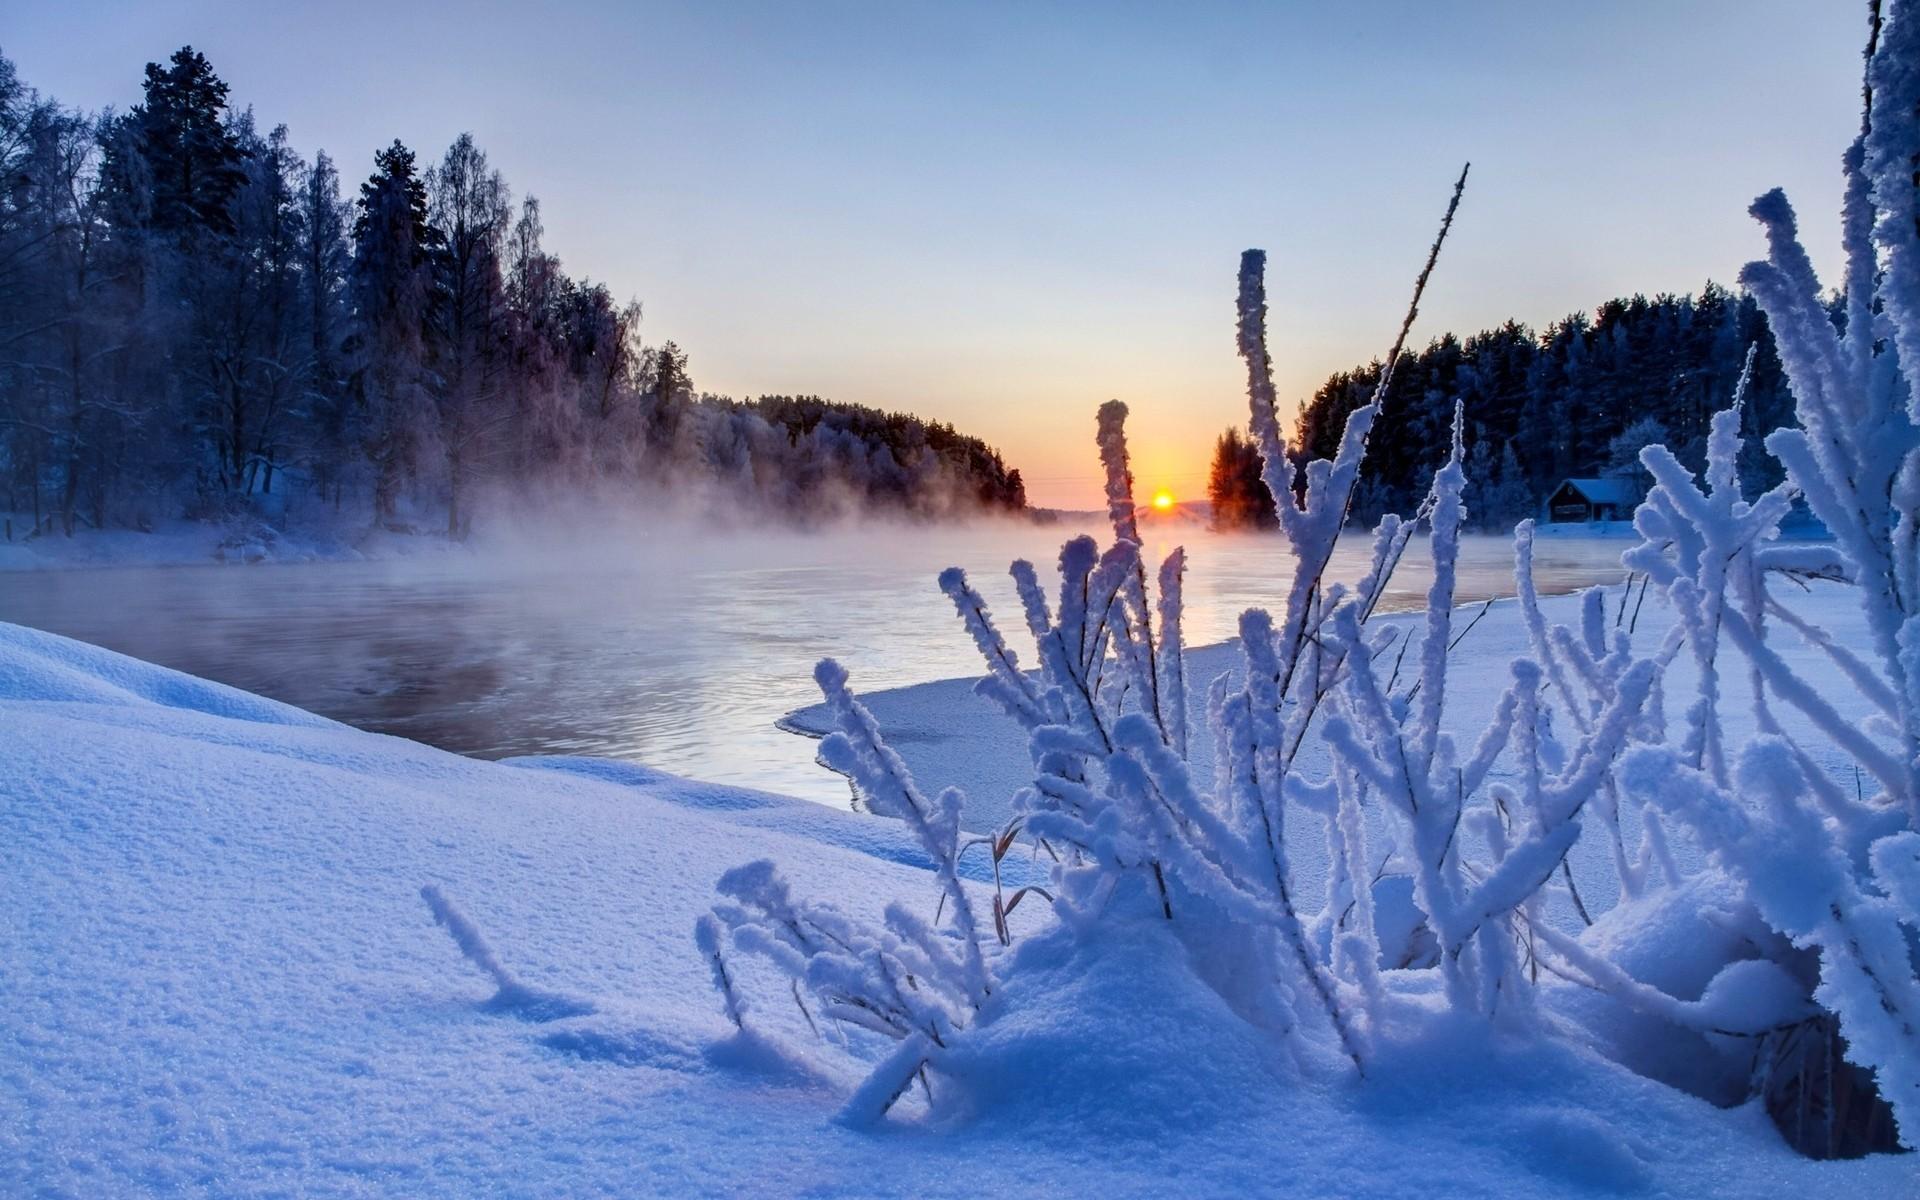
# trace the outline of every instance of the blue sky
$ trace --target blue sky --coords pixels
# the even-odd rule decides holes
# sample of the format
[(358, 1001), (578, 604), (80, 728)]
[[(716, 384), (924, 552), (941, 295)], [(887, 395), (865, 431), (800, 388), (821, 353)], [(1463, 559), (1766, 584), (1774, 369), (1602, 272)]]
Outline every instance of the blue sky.
[(1783, 0), (1192, 5), (750, 4), (70, 3), (29, 5), (0, 18), (0, 48), (40, 90), (85, 107), (136, 102), (143, 63), (193, 43), (265, 123), (285, 122), (302, 153), (326, 148), (351, 186), (394, 136), (431, 158), (470, 130), (519, 194), (541, 196), (550, 246), (570, 268), (645, 302), (645, 337), (681, 343), (700, 387), (735, 394), (808, 391), (947, 419), (1002, 446), (1042, 503), (1094, 503), (1093, 409), (1107, 397), (1129, 401), (1141, 484), (1197, 494), (1213, 437), (1246, 414), (1232, 335), (1233, 271), (1244, 246), (1268, 249), (1272, 344), (1283, 398), (1298, 401), (1329, 373), (1384, 352), (1460, 162), (1475, 163), (1468, 194), (1415, 337), (1521, 319), (1538, 325), (1620, 293), (1694, 289), (1709, 276), (1728, 283), (1761, 243), (1743, 208), (1765, 187), (1787, 187), (1823, 271), (1835, 270), (1839, 155), (1855, 129), (1864, 4)]

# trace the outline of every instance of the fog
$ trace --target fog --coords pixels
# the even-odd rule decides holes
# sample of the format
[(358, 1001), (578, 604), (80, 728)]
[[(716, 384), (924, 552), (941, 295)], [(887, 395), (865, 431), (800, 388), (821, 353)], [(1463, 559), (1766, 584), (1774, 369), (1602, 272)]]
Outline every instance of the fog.
[[(816, 700), (809, 673), (820, 656), (840, 658), (863, 692), (979, 672), (977, 658), (934, 579), (944, 566), (964, 566), (1029, 664), (1032, 657), (1005, 568), (1025, 556), (1046, 570), (1077, 525), (1005, 520), (956, 524), (844, 523), (806, 534), (734, 521), (730, 527), (636, 512), (618, 518), (493, 523), (466, 545), (371, 561), (18, 572), (0, 590), (0, 619), (50, 630), (261, 693), (361, 727), (480, 756), (590, 754), (635, 760), (672, 772), (844, 804), (846, 784), (812, 763), (813, 744), (774, 727), (781, 715)], [(1145, 527), (1150, 558), (1182, 543), (1189, 549), (1186, 628), (1190, 646), (1229, 639), (1245, 607), (1278, 604), (1287, 543), (1275, 535), (1221, 535), (1185, 522)], [(1542, 539), (1537, 554), (1541, 585), (1559, 590), (1620, 579), (1619, 541)], [(1504, 538), (1464, 540), (1458, 592), (1461, 602), (1511, 591), (1511, 546)], [(1387, 609), (1419, 608), (1427, 578), (1424, 546), (1416, 542), (1385, 600)], [(1364, 567), (1365, 539), (1344, 543), (1332, 574), (1354, 579)]]

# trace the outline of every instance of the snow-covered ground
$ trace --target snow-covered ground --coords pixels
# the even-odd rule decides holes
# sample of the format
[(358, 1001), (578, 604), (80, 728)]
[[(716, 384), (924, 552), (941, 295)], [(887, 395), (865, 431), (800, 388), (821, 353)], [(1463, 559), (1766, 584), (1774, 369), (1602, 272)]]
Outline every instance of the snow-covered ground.
[[(993, 702), (974, 694), (975, 677), (942, 680), (869, 694), (863, 698), (914, 775), (930, 787), (959, 786), (970, 796), (967, 824), (976, 829), (996, 828), (1008, 818), (1007, 799), (1032, 776), (1024, 731)], [(1448, 726), (1464, 732), (1483, 728), (1508, 677), (1508, 663), (1529, 653), (1528, 636), (1513, 600), (1498, 599), (1481, 616), (1482, 604), (1463, 606), (1455, 628), (1473, 623), (1454, 652), (1455, 672), (1449, 680)], [(1210, 780), (1213, 763), (1212, 735), (1205, 711), (1206, 684), (1223, 673), (1238, 681), (1243, 658), (1236, 642), (1190, 649), (1187, 660), (1189, 725), (1195, 748), (1191, 758), (1196, 778)], [(1814, 582), (1811, 591), (1786, 597), (1794, 608), (1822, 622), (1842, 645), (1863, 646), (1868, 634), (1853, 592), (1840, 584)], [(1629, 592), (1625, 583), (1605, 589), (1609, 621), (1616, 619), (1624, 596), (1637, 655), (1655, 654), (1674, 621), (1669, 605), (1656, 593), (1641, 599), (1637, 583)], [(1823, 680), (1834, 674), (1828, 657), (1785, 633), (1774, 640), (1781, 657), (1806, 679)], [(817, 736), (831, 729), (825, 705), (811, 705), (786, 716), (785, 726)], [(1668, 670), (1666, 688), (1674, 696), (1691, 696), (1698, 676), (1690, 655), (1680, 655)], [(1580, 598), (1571, 594), (1543, 600), (1547, 620), (1578, 627)], [(1742, 704), (1728, 704), (1726, 715), (1730, 743), (1737, 745), (1754, 733), (1750, 712)], [(1852, 688), (1833, 688), (1830, 700), (1847, 717), (1864, 719), (1872, 710)], [(1376, 616), (1373, 624), (1417, 636), (1423, 614), (1407, 612)], [(1851, 771), (1850, 760), (1815, 741), (1811, 752), (1835, 774)], [(1325, 749), (1309, 742), (1300, 761), (1316, 776), (1325, 773)], [(956, 621), (951, 637), (965, 636)]]
[[(938, 891), (921, 852), (895, 822), (593, 759), (476, 761), (335, 724), (288, 707), (14, 625), (0, 632), (0, 1195), (1069, 1195), (1530, 1196), (1566, 1194), (1884, 1196), (1916, 1194), (1920, 1169), (1906, 1156), (1817, 1165), (1793, 1155), (1754, 1108), (1726, 1111), (1633, 1074), (1575, 1043), (1506, 1043), (1473, 1024), (1449, 1037), (1382, 1047), (1365, 1083), (1306, 1084), (1189, 972), (1141, 970), (1140, 959), (1105, 954), (1093, 970), (1065, 970), (1040, 908), (1015, 914), (1025, 960), (949, 1066), (982, 1104), (929, 1129), (908, 1111), (871, 1133), (831, 1122), (849, 1082), (788, 1008), (763, 1000), (750, 1039), (725, 1022), (690, 933), (722, 870), (755, 858), (775, 858), (800, 890), (870, 919), (894, 898), (931, 910)], [(897, 747), (932, 786), (958, 782), (995, 796), (1007, 737), (961, 684), (936, 684), (874, 699)], [(1454, 720), (1474, 722), (1522, 638), (1509, 606), (1497, 605), (1457, 651), (1488, 686), (1462, 690)], [(521, 986), (501, 992), (462, 957), (420, 896), (429, 884), (474, 921)], [(1831, 592), (1808, 601), (1843, 623), (1851, 609)], [(1023, 1006), (1025, 990), (1061, 987), (1071, 996)], [(1220, 650), (1201, 650), (1193, 677), (1207, 676)]]

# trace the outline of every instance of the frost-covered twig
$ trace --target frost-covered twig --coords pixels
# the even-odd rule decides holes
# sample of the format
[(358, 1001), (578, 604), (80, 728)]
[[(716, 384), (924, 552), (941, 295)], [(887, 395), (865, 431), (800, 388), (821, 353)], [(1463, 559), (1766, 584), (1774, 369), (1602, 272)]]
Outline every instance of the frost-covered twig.
[(736, 979), (722, 952), (723, 939), (739, 953), (760, 958), (792, 980), (794, 998), (808, 1024), (818, 1026), (801, 993), (811, 994), (822, 1019), (896, 1043), (841, 1115), (851, 1124), (877, 1120), (966, 1025), (978, 1006), (976, 968), (943, 937), (899, 904), (889, 905), (882, 926), (859, 923), (827, 905), (797, 900), (772, 864), (761, 860), (726, 872), (718, 883), (725, 901), (696, 926), (696, 936), (713, 964), (714, 980), (736, 1025), (742, 1024), (745, 1008), (738, 998)]
[(965, 988), (975, 1008), (992, 990), (970, 899), (958, 876), (959, 824), (964, 798), (957, 789), (947, 789), (931, 804), (919, 792), (911, 775), (896, 753), (886, 746), (872, 717), (847, 688), (847, 673), (829, 658), (816, 666), (815, 676), (838, 728), (821, 742), (820, 758), (853, 780), (877, 815), (899, 818), (912, 830), (935, 864), (935, 871), (953, 911), (963, 953)]
[(746, 1005), (738, 990), (726, 961), (722, 946), (724, 928), (718, 919), (710, 913), (698, 918), (695, 929), (696, 943), (704, 956), (708, 959), (713, 983), (722, 997), (725, 1014), (736, 1028), (743, 1028)]
[[(1740, 275), (1765, 312), (1794, 397), (1798, 427), (1775, 430), (1764, 444), (1785, 470), (1786, 483), (1750, 501), (1737, 486), (1738, 408), (1753, 369), (1751, 353), (1733, 404), (1712, 421), (1704, 480), (1698, 482), (1662, 447), (1641, 455), (1656, 483), (1635, 519), (1642, 541), (1626, 562), (1664, 590), (1678, 620), (1668, 645), (1688, 644), (1700, 679), (1680, 748), (1640, 748), (1621, 771), (1627, 790), (1689, 831), (1716, 870), (1731, 878), (1753, 918), (1818, 956), (1821, 985), (1808, 999), (1835, 1015), (1848, 1058), (1871, 1069), (1908, 1145), (1920, 1134), (1920, 975), (1912, 950), (1916, 912), (1900, 905), (1899, 848), (1920, 835), (1920, 391), (1920, 239), (1912, 157), (1920, 132), (1920, 5), (1891, 3), (1869, 46), (1862, 135), (1843, 157), (1844, 323), (1834, 322), (1784, 193), (1766, 192), (1749, 209), (1766, 234), (1767, 254)], [(1858, 651), (1769, 594), (1769, 582), (1830, 580), (1853, 587), (1869, 637)], [(1745, 657), (1758, 737), (1735, 755), (1724, 740), (1719, 660), (1724, 647)], [(1797, 495), (1833, 536), (1831, 545), (1778, 544), (1779, 526)], [(1768, 635), (1789, 628), (1837, 669), (1820, 681), (1796, 671)], [(1827, 693), (1829, 683), (1852, 688), (1877, 717), (1861, 723)], [(1852, 769), (1852, 790), (1824, 766), (1836, 749)], [(1780, 717), (1791, 710), (1800, 727), (1789, 732)]]
[(1391, 386), (1391, 381), (1441, 249), (1455, 217), (1471, 165), (1467, 163), (1456, 183), (1440, 227), (1415, 284), (1413, 295), (1369, 402), (1350, 413), (1333, 460), (1309, 464), (1303, 496), (1294, 495), (1284, 440), (1280, 433), (1265, 334), (1264, 251), (1250, 250), (1242, 255), (1239, 294), (1239, 348), (1248, 366), (1252, 432), (1263, 458), (1263, 476), (1273, 497), (1280, 525), (1293, 547), (1297, 565), (1286, 600), (1281, 631), (1282, 695), (1289, 694), (1306, 639), (1308, 612), (1332, 558), (1338, 536), (1346, 524), (1372, 429)]
[(491, 979), (501, 993), (521, 991), (525, 988), (501, 963), (477, 926), (448, 899), (437, 885), (429, 884), (421, 888), (420, 895), (427, 904), (436, 922), (447, 930), (464, 957)]
[(504, 966), (477, 926), (449, 900), (437, 885), (427, 884), (419, 892), (437, 923), (445, 928), (464, 957), (487, 976), (496, 985), (496, 993), (485, 1005), (489, 1011), (509, 1012), (544, 1020), (580, 1015), (592, 1011), (592, 1004), (524, 984)]
[(1854, 865), (1826, 833), (1824, 812), (1809, 794), (1797, 754), (1780, 739), (1761, 738), (1745, 747), (1736, 780), (1744, 803), (1663, 749), (1640, 750), (1622, 767), (1625, 784), (1687, 825), (1717, 864), (1744, 882), (1746, 895), (1766, 922), (1800, 946), (1816, 946), (1820, 952), (1821, 984), (1814, 998), (1839, 1016), (1853, 1056), (1872, 1068), (1906, 1138), (1920, 1125), (1920, 977), (1916, 976), (1908, 930), (1920, 935), (1920, 909), (1912, 905), (1911, 830), (1877, 839), (1872, 857), (1880, 896), (1864, 891)]

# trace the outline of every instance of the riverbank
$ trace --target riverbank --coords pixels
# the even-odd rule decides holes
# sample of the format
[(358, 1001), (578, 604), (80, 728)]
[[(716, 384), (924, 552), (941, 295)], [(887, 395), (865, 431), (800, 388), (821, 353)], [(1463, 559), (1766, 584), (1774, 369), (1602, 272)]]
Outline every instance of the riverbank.
[(0, 572), (154, 566), (248, 565), (266, 563), (352, 562), (447, 552), (458, 547), (442, 536), (373, 529), (365, 525), (301, 526), (288, 531), (258, 518), (211, 522), (176, 519), (157, 523), (151, 530), (81, 528), (70, 537), (51, 529), (34, 536), (30, 517), (15, 522), (11, 537), (0, 542)]
[(1062, 529), (1099, 528), (1105, 514), (1035, 509), (1015, 517), (980, 514), (938, 519), (883, 512), (834, 518), (811, 525), (772, 523), (759, 514), (652, 495), (643, 501), (610, 499), (604, 505), (575, 497), (547, 508), (496, 515), (457, 541), (446, 534), (444, 519), (375, 525), (365, 513), (348, 516), (306, 506), (295, 519), (248, 514), (209, 520), (175, 518), (154, 522), (149, 529), (76, 527), (69, 536), (53, 517), (42, 518), (38, 533), (32, 514), (0, 512), (0, 572), (150, 566), (212, 566), (396, 560), (450, 553), (481, 556), (523, 553), (527, 550), (584, 544), (599, 545), (685, 533), (710, 538), (764, 537), (770, 529), (795, 540), (864, 530), (916, 534), (980, 526), (1023, 528), (1047, 539), (1060, 537)]

